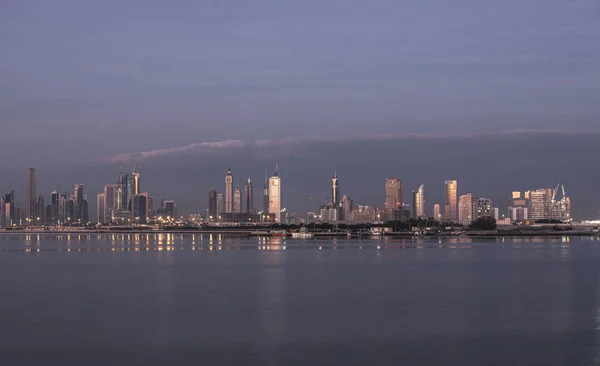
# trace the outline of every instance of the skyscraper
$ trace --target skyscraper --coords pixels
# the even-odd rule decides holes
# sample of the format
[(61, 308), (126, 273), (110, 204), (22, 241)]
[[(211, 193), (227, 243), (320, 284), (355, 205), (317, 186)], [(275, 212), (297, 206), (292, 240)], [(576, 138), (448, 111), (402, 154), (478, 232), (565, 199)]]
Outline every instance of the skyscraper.
[(245, 198), (246, 202), (245, 211), (248, 215), (254, 212), (253, 201), (253, 186), (251, 180), (250, 176), (245, 186)]
[(141, 194), (141, 187), (140, 174), (137, 160), (136, 162), (132, 173), (133, 180), (132, 178), (133, 189), (133, 193), (134, 195)]
[(105, 197), (105, 211), (104, 209), (105, 219), (103, 222), (107, 222), (106, 223), (115, 221), (117, 211), (123, 210), (123, 193), (121, 184), (117, 183), (118, 184), (109, 184), (105, 185), (104, 191)]
[(225, 178), (225, 206), (226, 204), (225, 211), (226, 213), (230, 213), (234, 212), (233, 191), (233, 178), (231, 170), (231, 168), (229, 168)]
[(333, 206), (338, 204), (340, 199), (339, 182), (336, 171), (335, 173), (334, 171), (334, 175), (332, 178), (332, 202)]
[(87, 195), (86, 195), (83, 200), (81, 206), (82, 213), (81, 214), (82, 219), (81, 220), (82, 224), (87, 225), (89, 222), (88, 208), (89, 208), (88, 204)]
[(50, 221), (52, 225), (58, 225), (59, 217), (59, 203), (60, 197), (59, 193), (55, 190), (51, 193), (51, 216)]
[(401, 209), (403, 202), (402, 198), (403, 192), (403, 181), (397, 178), (390, 178), (386, 180), (385, 188), (386, 192), (386, 201), (385, 203), (386, 209)]
[(341, 199), (340, 203), (341, 207), (339, 220), (342, 221), (348, 222), (350, 219), (350, 215), (353, 208), (353, 202), (351, 198), (346, 195), (344, 195)]
[(269, 204), (270, 206), (269, 199), (269, 183), (266, 171), (265, 172), (265, 177), (263, 193), (263, 213), (268, 215), (269, 211)]
[(74, 222), (84, 223), (83, 216), (83, 203), (84, 199), (83, 188), (83, 184), (75, 184), (74, 191), (73, 199), (74, 203), (74, 216), (71, 220)]
[(440, 204), (434, 204), (433, 211), (434, 219), (440, 221), (441, 221), (442, 217), (441, 216)]
[(36, 225), (41, 225), (45, 223), (45, 205), (43, 195), (39, 195), (36, 201), (35, 207), (36, 211), (35, 214), (35, 221), (34, 221)]
[(445, 183), (445, 221), (456, 222), (458, 218), (457, 215), (457, 180), (446, 180)]
[(25, 221), (32, 225), (35, 224), (36, 212), (36, 168), (29, 166), (28, 173), (28, 179), (27, 202), (27, 217), (29, 220)]
[(273, 174), (269, 180), (269, 213), (275, 215), (275, 222), (280, 223), (281, 221), (281, 180), (280, 180), (278, 164)]
[(413, 192), (413, 218), (417, 219), (418, 218), (425, 217), (425, 213), (424, 190), (424, 185), (420, 185), (418, 189), (418, 190)]
[(132, 174), (126, 174), (121, 177), (122, 183), (122, 204), (121, 206), (123, 210), (127, 210), (132, 211), (131, 202), (132, 197), (137, 194), (140, 194), (140, 189), (141, 185), (139, 168), (136, 161)]
[(233, 211), (235, 213), (241, 213), (242, 211), (242, 195), (240, 185), (239, 187), (239, 183), (236, 187), (234, 194)]
[(101, 193), (97, 195), (97, 223), (101, 224), (106, 223), (106, 218), (107, 216), (105, 212), (106, 206), (105, 197), (106, 197), (104, 193)]
[(458, 222), (463, 225), (466, 226), (470, 225), (472, 221), (476, 220), (476, 206), (477, 198), (472, 195), (473, 194), (467, 193), (469, 194), (464, 194), (460, 196), (458, 206)]
[(146, 224), (148, 221), (148, 192), (137, 194), (132, 197), (132, 222), (139, 224)]
[(218, 215), (217, 206), (217, 193), (215, 189), (211, 188), (209, 191), (209, 217), (212, 217), (212, 219), (216, 219)]
[(216, 218), (218, 218), (222, 216), (225, 212), (226, 208), (225, 198), (223, 194), (219, 193), (218, 195), (217, 193), (217, 213)]

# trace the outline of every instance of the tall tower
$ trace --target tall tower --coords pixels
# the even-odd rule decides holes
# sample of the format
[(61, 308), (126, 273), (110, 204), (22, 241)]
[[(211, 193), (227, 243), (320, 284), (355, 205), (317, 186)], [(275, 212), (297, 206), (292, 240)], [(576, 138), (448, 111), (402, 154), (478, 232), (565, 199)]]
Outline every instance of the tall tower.
[(236, 187), (234, 194), (233, 211), (235, 213), (241, 213), (242, 211), (242, 195), (241, 190), (239, 184)]
[(280, 181), (278, 164), (273, 174), (269, 180), (269, 213), (275, 215), (275, 222), (280, 224), (281, 220), (281, 183)]
[(458, 220), (457, 209), (457, 180), (446, 180), (445, 183), (445, 220), (455, 222)]
[(83, 184), (75, 184), (74, 189), (74, 217), (72, 217), (72, 222), (78, 223), (83, 223), (84, 203)]
[(340, 199), (339, 182), (336, 171), (335, 173), (334, 171), (334, 175), (332, 178), (332, 203), (335, 207), (338, 204)]
[(231, 168), (229, 168), (225, 178), (225, 213), (233, 213), (234, 211), (233, 204), (234, 206), (233, 199), (233, 178), (231, 170)]
[(469, 194), (464, 194), (459, 197), (458, 210), (458, 219), (459, 223), (466, 226), (470, 225), (472, 221), (476, 220), (476, 212), (475, 210), (477, 198), (473, 194), (467, 193)]
[(133, 173), (132, 174), (132, 178), (133, 194), (136, 195), (141, 194), (140, 185), (140, 175), (138, 166), (138, 162), (136, 161), (134, 165)]
[(29, 166), (28, 173), (28, 179), (27, 202), (27, 216), (31, 225), (35, 224), (36, 212), (36, 168)]
[(248, 215), (249, 214), (253, 213), (254, 209), (253, 204), (253, 186), (251, 180), (251, 178), (248, 178), (247, 184), (245, 186), (245, 194), (246, 202), (245, 211)]
[(403, 202), (402, 198), (403, 194), (403, 181), (397, 178), (390, 178), (386, 180), (385, 190), (386, 188), (386, 209), (401, 209)]
[(263, 213), (268, 215), (269, 211), (269, 182), (266, 171), (265, 172), (265, 176), (263, 194)]
[(425, 215), (424, 189), (424, 185), (420, 185), (418, 189), (418, 190), (413, 192), (413, 218), (415, 219), (426, 216)]
[(215, 189), (211, 188), (209, 191), (209, 217), (210, 217), (214, 220), (216, 220), (218, 212), (217, 209), (217, 193)]

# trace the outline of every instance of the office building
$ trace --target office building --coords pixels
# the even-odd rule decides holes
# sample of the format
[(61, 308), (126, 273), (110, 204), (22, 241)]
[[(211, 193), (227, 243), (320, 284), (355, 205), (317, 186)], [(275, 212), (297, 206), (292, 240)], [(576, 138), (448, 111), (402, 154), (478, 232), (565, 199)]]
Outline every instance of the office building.
[(138, 224), (146, 224), (149, 218), (148, 215), (148, 192), (143, 193), (134, 195), (132, 198), (132, 222)]
[(219, 194), (221, 193), (217, 194), (217, 217), (222, 217), (226, 212), (226, 206), (224, 194)]
[(385, 189), (386, 196), (385, 205), (386, 209), (394, 210), (402, 208), (403, 200), (402, 201), (403, 191), (403, 181), (397, 178), (390, 178), (386, 180)]
[(26, 207), (27, 211), (27, 218), (26, 222), (31, 225), (35, 225), (36, 211), (36, 198), (37, 200), (36, 191), (36, 168), (29, 166), (28, 173), (28, 180), (27, 199), (27, 203)]
[(253, 186), (251, 180), (251, 178), (248, 178), (248, 180), (245, 186), (245, 212), (248, 214), (254, 213)]
[(241, 190), (239, 185), (238, 183), (234, 192), (233, 205), (233, 213), (241, 213), (242, 211), (242, 195)]
[(215, 221), (218, 215), (217, 200), (217, 193), (215, 189), (211, 188), (209, 191), (209, 209), (208, 211), (209, 219), (211, 218)]
[(105, 208), (104, 210), (105, 218), (103, 222), (107, 223), (114, 222), (116, 217), (116, 212), (126, 209), (122, 206), (123, 204), (123, 193), (122, 184), (116, 183), (118, 184), (109, 184), (105, 185), (104, 191), (105, 199)]
[(275, 220), (276, 224), (281, 222), (281, 180), (280, 180), (278, 164), (273, 174), (269, 180), (269, 208), (268, 212), (274, 215)]
[(348, 222), (349, 218), (350, 220), (350, 215), (353, 208), (353, 202), (352, 200), (349, 196), (345, 195), (341, 198), (340, 205), (341, 210), (340, 208), (339, 220), (342, 221)]
[(412, 217), (415, 219), (421, 218), (426, 216), (425, 213), (424, 189), (424, 185), (420, 185), (418, 189), (418, 190), (413, 192), (413, 196)]
[(161, 211), (163, 218), (170, 220), (171, 219), (175, 220), (177, 217), (177, 206), (173, 200), (167, 200), (163, 199), (161, 202)]
[(107, 216), (105, 211), (106, 209), (106, 199), (105, 201), (106, 195), (103, 193), (101, 193), (97, 195), (97, 223), (101, 224), (108, 223), (106, 222)]
[(231, 170), (231, 168), (229, 168), (225, 178), (225, 213), (233, 213), (234, 209), (233, 184), (233, 178)]
[(74, 205), (74, 216), (72, 216), (74, 223), (84, 223), (83, 216), (83, 205), (84, 197), (83, 188), (83, 184), (75, 184), (73, 197)]
[(446, 180), (445, 183), (445, 208), (444, 212), (445, 214), (444, 218), (446, 221), (455, 222), (458, 220), (457, 209), (457, 180)]

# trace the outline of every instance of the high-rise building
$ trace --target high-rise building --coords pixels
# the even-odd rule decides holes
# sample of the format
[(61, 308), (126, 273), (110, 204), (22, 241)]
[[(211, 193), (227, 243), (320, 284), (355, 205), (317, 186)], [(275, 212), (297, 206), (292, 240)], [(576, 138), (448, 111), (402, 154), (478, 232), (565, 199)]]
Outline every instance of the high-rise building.
[(105, 208), (104, 210), (105, 218), (103, 222), (107, 223), (112, 222), (116, 222), (117, 217), (116, 213), (124, 209), (123, 204), (123, 195), (122, 184), (116, 183), (118, 184), (109, 184), (105, 185), (104, 191), (105, 199)]
[(132, 174), (133, 180), (132, 179), (133, 189), (133, 193), (134, 195), (141, 194), (141, 186), (140, 175), (138, 163), (136, 160)]
[(238, 183), (234, 192), (233, 207), (233, 213), (241, 213), (242, 211), (242, 195), (241, 190), (239, 185)]
[(216, 189), (212, 188), (209, 191), (209, 208), (208, 212), (209, 218), (211, 218), (215, 221), (218, 215), (217, 202), (217, 194)]
[(84, 223), (83, 216), (83, 202), (84, 198), (83, 189), (83, 184), (75, 184), (73, 199), (74, 203), (74, 215), (73, 222), (78, 223)]
[(105, 212), (106, 206), (106, 199), (105, 201), (106, 195), (103, 193), (101, 193), (97, 195), (97, 223), (101, 224), (106, 223), (106, 220), (107, 216)]
[(270, 206), (269, 199), (269, 183), (266, 171), (265, 172), (265, 177), (263, 193), (263, 214), (268, 214), (269, 212), (269, 204)]
[(36, 198), (37, 200), (36, 191), (36, 168), (29, 166), (28, 173), (28, 179), (27, 202), (27, 218), (28, 218), (27, 222), (31, 225), (35, 225), (36, 211)]
[(390, 178), (386, 180), (385, 188), (386, 196), (385, 205), (386, 209), (393, 209), (391, 210), (401, 209), (403, 204), (402, 195), (403, 197), (403, 181), (397, 178)]
[(337, 175), (338, 174), (334, 172), (334, 174), (332, 178), (332, 204), (336, 206), (339, 202), (340, 198), (339, 181)]
[(167, 200), (163, 199), (161, 203), (161, 206), (162, 216), (166, 218), (167, 219), (176, 219), (177, 217), (177, 206), (173, 200)]
[(134, 166), (133, 172), (130, 174), (120, 175), (120, 179), (122, 183), (122, 202), (121, 206), (123, 210), (127, 210), (132, 212), (131, 200), (133, 196), (140, 193), (141, 185), (140, 174), (137, 161)]
[(494, 217), (494, 211), (492, 206), (492, 202), (490, 199), (486, 198), (478, 198), (476, 202), (476, 219), (484, 217)]
[(223, 216), (226, 212), (226, 204), (224, 194), (219, 193), (218, 195), (217, 193), (217, 213), (216, 217), (218, 218)]
[(552, 219), (552, 203), (553, 189), (539, 189), (537, 190), (529, 191), (529, 201), (528, 213), (529, 219), (534, 221), (548, 219)]
[(82, 219), (81, 220), (82, 224), (86, 225), (89, 224), (89, 214), (88, 208), (89, 208), (88, 204), (87, 195), (83, 199), (81, 207), (82, 212), (81, 215)]
[(446, 180), (445, 183), (445, 220), (452, 222), (456, 222), (458, 220), (457, 213), (457, 180)]
[(59, 203), (60, 197), (59, 193), (55, 190), (51, 193), (51, 216), (50, 221), (51, 225), (58, 225), (59, 217)]
[(269, 180), (269, 208), (268, 213), (275, 215), (275, 222), (280, 223), (281, 221), (281, 180), (280, 180), (278, 164), (273, 174)]
[(353, 202), (351, 198), (346, 195), (345, 195), (341, 198), (340, 205), (341, 207), (339, 220), (342, 221), (348, 222), (350, 219), (351, 212), (353, 208)]
[(245, 186), (245, 199), (246, 203), (245, 208), (245, 212), (248, 214), (254, 213), (253, 194), (253, 186), (251, 180), (251, 178), (248, 178), (248, 180)]
[(462, 225), (467, 226), (471, 224), (476, 218), (476, 204), (477, 198), (469, 193), (468, 194), (464, 194), (460, 196), (458, 206), (458, 222)]
[(441, 218), (441, 213), (440, 204), (434, 204), (433, 210), (434, 214), (434, 219), (440, 221), (441, 221), (442, 217)]
[(37, 198), (35, 208), (36, 212), (35, 213), (35, 221), (34, 221), (36, 225), (43, 225), (45, 222), (45, 204), (44, 200), (43, 195), (39, 195)]
[(225, 178), (225, 206), (226, 204), (225, 211), (227, 213), (233, 213), (234, 211), (234, 201), (233, 192), (233, 178), (231, 170), (231, 168), (229, 168)]
[(148, 192), (137, 194), (132, 197), (132, 222), (139, 224), (146, 224), (148, 221)]
[(413, 192), (413, 208), (412, 206), (413, 211), (412, 214), (413, 218), (417, 219), (418, 218), (425, 217), (425, 212), (424, 189), (424, 185), (420, 185), (418, 189), (418, 190)]

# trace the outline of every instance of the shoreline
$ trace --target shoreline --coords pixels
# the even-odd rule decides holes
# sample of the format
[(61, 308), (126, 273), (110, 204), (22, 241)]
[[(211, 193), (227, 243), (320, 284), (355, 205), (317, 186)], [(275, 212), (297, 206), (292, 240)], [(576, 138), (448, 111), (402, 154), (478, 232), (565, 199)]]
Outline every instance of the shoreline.
[[(511, 237), (563, 237), (567, 236), (571, 237), (600, 237), (600, 233), (578, 231), (570, 232), (541, 231), (539, 232), (489, 232), (465, 233), (460, 235), (440, 233), (428, 235), (414, 235), (410, 232), (402, 233), (391, 233), (384, 235), (359, 235), (355, 234), (349, 237), (344, 233), (313, 233), (314, 237), (310, 239), (293, 239), (296, 240), (307, 240), (341, 238), (352, 239), (370, 238), (370, 239), (393, 238), (486, 238)], [(0, 236), (21, 235), (41, 235), (45, 234), (50, 235), (79, 235), (130, 234), (134, 235), (147, 234), (190, 234), (223, 235), (246, 237), (278, 237), (291, 239), (291, 234), (285, 236), (273, 235), (268, 232), (260, 232), (237, 230), (145, 230), (133, 229), (99, 230), (95, 229), (85, 230), (0, 230)]]

